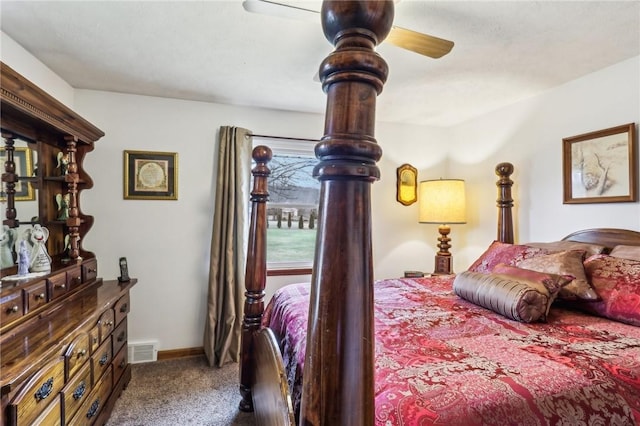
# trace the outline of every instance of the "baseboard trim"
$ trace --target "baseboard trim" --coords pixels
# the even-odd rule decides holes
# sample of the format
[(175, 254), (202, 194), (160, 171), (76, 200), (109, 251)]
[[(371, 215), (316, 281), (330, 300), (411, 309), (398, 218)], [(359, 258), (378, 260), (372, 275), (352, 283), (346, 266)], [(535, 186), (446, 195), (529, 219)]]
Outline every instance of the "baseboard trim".
[(187, 348), (168, 350), (158, 351), (157, 356), (157, 360), (164, 360), (181, 358), (185, 357), (200, 356), (205, 356), (204, 347), (195, 347), (193, 348)]

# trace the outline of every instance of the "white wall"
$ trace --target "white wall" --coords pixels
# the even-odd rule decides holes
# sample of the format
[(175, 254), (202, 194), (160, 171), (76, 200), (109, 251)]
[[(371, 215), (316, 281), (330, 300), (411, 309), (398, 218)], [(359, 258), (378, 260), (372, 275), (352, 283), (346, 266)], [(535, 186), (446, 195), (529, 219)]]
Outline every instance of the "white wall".
[(66, 82), (7, 35), (0, 31), (0, 60), (41, 88), (62, 103), (73, 109), (74, 89)]
[[(140, 280), (131, 292), (132, 304), (129, 326), (130, 341), (159, 340), (159, 350), (202, 346), (206, 304), (210, 246), (213, 216), (215, 166), (217, 159), (217, 133), (220, 126), (233, 125), (244, 127), (257, 133), (310, 138), (318, 138), (322, 135), (323, 117), (319, 115), (283, 113), (258, 109), (96, 91), (78, 90), (76, 94), (77, 111), (104, 131), (106, 136), (96, 143), (96, 150), (85, 158), (85, 168), (94, 179), (94, 188), (82, 194), (82, 211), (96, 216), (95, 224), (83, 242), (85, 248), (95, 251), (99, 261), (100, 276), (113, 278), (118, 275), (117, 260), (122, 255), (128, 257), (130, 274)], [(123, 200), (123, 150), (143, 150), (177, 152), (179, 164), (178, 201)]]
[(496, 208), (487, 208), (486, 203), (497, 195), (492, 166), (501, 161), (509, 161), (515, 165), (513, 196), (515, 201), (516, 240), (520, 242), (557, 240), (575, 230), (596, 227), (614, 227), (640, 230), (640, 203), (574, 204), (564, 206), (562, 190), (562, 138), (634, 122), (638, 124), (640, 114), (640, 57), (636, 57), (558, 87), (543, 94), (491, 113), (453, 128), (448, 169), (451, 174), (467, 180), (467, 194), (469, 198), (469, 224), (456, 227), (453, 237), (457, 269), (461, 270), (469, 266), (486, 248), (488, 240), (495, 238)]
[(381, 172), (381, 179), (372, 185), (372, 231), (374, 259), (374, 275), (376, 279), (390, 278), (402, 276), (405, 270), (432, 270), (438, 235), (437, 226), (418, 224), (418, 202), (406, 207), (396, 201), (396, 169), (404, 163), (409, 163), (418, 170), (418, 181), (448, 177), (445, 168), (447, 160), (446, 151), (439, 148), (446, 145), (449, 130), (419, 126), (411, 126), (377, 122), (376, 127), (376, 137), (383, 150), (383, 156), (378, 164)]
[[(129, 327), (130, 341), (159, 340), (161, 350), (201, 346), (205, 316), (214, 190), (217, 130), (221, 125), (235, 125), (247, 128), (257, 133), (318, 139), (323, 134), (324, 119), (322, 115), (294, 113), (97, 91), (76, 90), (76, 111), (106, 132), (106, 136), (96, 143), (96, 150), (86, 157), (84, 166), (94, 180), (94, 189), (82, 193), (82, 211), (97, 217), (94, 226), (83, 242), (83, 247), (96, 253), (101, 277), (113, 278), (118, 275), (117, 259), (122, 255), (128, 257), (130, 274), (140, 280), (131, 292), (132, 302)], [(381, 179), (372, 186), (372, 205), (374, 228), (374, 260), (377, 278), (400, 276), (405, 269), (419, 269), (433, 259), (435, 235), (426, 240), (423, 227), (416, 234), (417, 206), (405, 207), (395, 201), (396, 168), (406, 161), (418, 167), (433, 167), (443, 159), (421, 154), (433, 150), (444, 138), (442, 131), (379, 123), (377, 137), (382, 149), (390, 151), (380, 163)], [(145, 150), (179, 152), (179, 195), (177, 201), (156, 201), (124, 200), (122, 196), (122, 159), (124, 150)], [(267, 299), (278, 287), (291, 282), (309, 281), (309, 276), (269, 277)]]
[[(257, 133), (312, 138), (323, 135), (323, 116), (84, 90), (74, 90), (71, 96), (62, 89), (60, 97), (75, 100), (75, 110), (107, 133), (85, 159), (85, 167), (95, 182), (93, 190), (82, 192), (81, 207), (84, 213), (96, 216), (95, 225), (83, 242), (83, 247), (96, 253), (99, 260), (99, 276), (113, 280), (118, 274), (117, 258), (127, 256), (131, 275), (140, 279), (133, 291), (129, 328), (130, 341), (159, 340), (160, 350), (195, 347), (202, 344), (211, 231), (217, 131), (221, 125), (243, 126)], [(640, 229), (640, 207), (637, 202), (600, 205), (563, 205), (561, 190), (561, 141), (564, 137), (635, 121), (640, 117), (639, 92), (640, 58), (634, 58), (520, 103), (449, 129), (440, 129), (377, 123), (375, 135), (385, 154), (379, 164), (382, 178), (372, 186), (374, 273), (376, 278), (396, 277), (406, 269), (431, 270), (437, 242), (437, 226), (417, 224), (417, 203), (406, 207), (395, 202), (395, 172), (402, 163), (410, 163), (419, 170), (419, 180), (442, 177), (466, 179), (469, 210), (468, 224), (452, 226), (454, 270), (465, 270), (496, 236), (496, 193), (494, 167), (500, 161), (512, 161), (516, 166), (514, 191), (518, 240), (554, 240), (578, 228), (610, 226)], [(122, 200), (123, 150), (145, 150), (179, 152), (179, 199), (175, 201)], [(3, 37), (3, 61), (35, 81), (37, 76), (30, 76), (32, 58), (23, 50), (6, 57)], [(64, 87), (53, 74), (37, 83), (52, 94)], [(309, 277), (270, 277), (267, 294), (286, 282), (302, 281)]]

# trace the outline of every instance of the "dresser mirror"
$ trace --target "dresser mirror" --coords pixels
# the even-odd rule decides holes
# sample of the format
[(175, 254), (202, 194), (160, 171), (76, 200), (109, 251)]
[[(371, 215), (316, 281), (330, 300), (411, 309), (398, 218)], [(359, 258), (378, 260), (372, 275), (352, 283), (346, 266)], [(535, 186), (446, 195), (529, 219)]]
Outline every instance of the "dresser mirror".
[[(14, 141), (14, 161), (19, 181), (16, 184), (16, 188), (15, 201), (19, 202), (16, 206), (18, 220), (22, 223), (29, 223), (33, 217), (38, 216), (38, 192), (37, 181), (35, 177), (37, 173), (38, 155), (36, 144), (32, 144), (22, 139), (16, 138)], [(4, 167), (6, 159), (6, 151), (4, 145), (0, 151), (0, 163)], [(1, 195), (3, 204), (6, 208), (6, 194), (3, 186)]]
[[(4, 235), (8, 232), (3, 223), (2, 235), (0, 239), (0, 249), (3, 249), (0, 276), (5, 276), (9, 274), (9, 268), (13, 267), (17, 259), (17, 243), (27, 229), (39, 221), (39, 187), (36, 175), (37, 171), (38, 157), (37, 144), (29, 142), (23, 139), (17, 138), (13, 140), (15, 172), (17, 176), (15, 187), (14, 204), (16, 212), (17, 227), (10, 227), (15, 236)], [(4, 181), (0, 193), (0, 202), (2, 206), (2, 213), (3, 219), (7, 219), (7, 200), (6, 185)], [(4, 174), (7, 160), (7, 152), (3, 142), (0, 152), (0, 164)], [(7, 267), (9, 254), (13, 259), (13, 265)]]
[[(3, 250), (0, 268), (5, 269), (12, 266), (8, 266), (9, 260), (9, 252), (14, 264), (17, 260), (17, 242), (21, 237), (26, 229), (36, 223), (39, 214), (38, 209), (38, 201), (39, 191), (36, 178), (38, 157), (37, 146), (17, 137), (14, 141), (14, 162), (18, 181), (15, 186), (15, 207), (18, 226), (14, 231), (15, 235), (11, 238), (3, 234), (0, 240), (0, 249)], [(4, 182), (0, 194), (0, 198), (2, 205), (2, 216), (6, 219), (7, 195)], [(3, 144), (0, 150), (0, 163), (4, 171), (5, 163), (7, 159), (7, 152)], [(9, 275), (4, 271), (0, 271), (1, 276)], [(7, 229), (3, 227), (2, 232), (7, 233)]]

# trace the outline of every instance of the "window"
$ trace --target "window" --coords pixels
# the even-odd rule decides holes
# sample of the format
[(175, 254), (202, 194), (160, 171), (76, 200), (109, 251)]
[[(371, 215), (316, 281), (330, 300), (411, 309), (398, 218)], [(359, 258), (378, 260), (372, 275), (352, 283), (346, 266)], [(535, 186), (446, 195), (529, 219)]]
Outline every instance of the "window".
[(254, 136), (254, 146), (264, 144), (272, 148), (273, 156), (268, 166), (271, 171), (268, 181), (269, 199), (267, 203), (267, 268), (270, 275), (279, 275), (309, 273), (314, 259), (320, 188), (320, 182), (312, 177), (312, 171), (318, 161), (313, 153), (316, 141), (284, 140), (271, 141), (267, 143)]

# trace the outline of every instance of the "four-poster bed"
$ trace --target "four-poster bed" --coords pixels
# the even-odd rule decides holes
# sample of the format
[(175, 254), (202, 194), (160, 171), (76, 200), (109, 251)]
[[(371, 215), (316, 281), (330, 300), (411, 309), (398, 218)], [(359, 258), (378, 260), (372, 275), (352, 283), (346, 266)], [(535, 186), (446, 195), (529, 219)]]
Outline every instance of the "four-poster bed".
[[(505, 316), (477, 306), (452, 292), (453, 275), (427, 278), (404, 278), (375, 282), (375, 363), (374, 425), (422, 424), (506, 424), (526, 424), (531, 421), (545, 423), (602, 421), (613, 424), (637, 424), (640, 418), (640, 306), (636, 306), (630, 325), (583, 312), (584, 302), (561, 302), (552, 309), (546, 321), (529, 324), (505, 320)], [(289, 285), (276, 292), (266, 310), (262, 302), (266, 273), (265, 249), (267, 185), (269, 148), (260, 145), (254, 151), (254, 185), (247, 281), (247, 300), (244, 325), (241, 385), (243, 397), (253, 398), (243, 408), (254, 409), (259, 425), (295, 424), (301, 412), (302, 381), (306, 348), (310, 344), (306, 339), (310, 298), (309, 283)], [(513, 244), (511, 163), (501, 163), (496, 168), (498, 195), (498, 216), (497, 239), (469, 270), (481, 271), (510, 256), (523, 262), (562, 252), (535, 247), (546, 243), (534, 243), (530, 246)], [(573, 249), (610, 251), (615, 247), (640, 247), (640, 231), (601, 228), (574, 232), (552, 246), (571, 244)], [(614, 276), (608, 254), (585, 255), (584, 269), (596, 283)], [(625, 263), (617, 277), (626, 274), (626, 285), (634, 285), (640, 298), (640, 261), (622, 259)], [(334, 424), (332, 419), (324, 417), (321, 423), (305, 423), (300, 420), (298, 424)], [(603, 302), (593, 302), (592, 310), (602, 309)], [(343, 300), (338, 296), (333, 301), (338, 304)], [(350, 384), (337, 378), (345, 387)]]
[[(266, 209), (269, 148), (261, 146), (254, 150), (255, 167), (243, 327), (240, 384), (242, 410), (255, 411), (258, 424), (361, 425), (386, 424), (458, 424), (555, 423), (570, 420), (624, 424), (640, 423), (640, 318), (636, 326), (558, 308), (548, 311), (559, 288), (540, 290), (547, 307), (547, 322), (524, 324), (467, 301), (451, 292), (454, 276), (373, 281), (371, 247), (370, 184), (380, 175), (375, 164), (382, 154), (374, 139), (375, 99), (387, 76), (386, 64), (372, 49), (388, 33), (393, 17), (393, 2), (324, 2), (322, 20), (326, 36), (337, 48), (321, 66), (320, 76), (328, 96), (325, 135), (315, 149), (320, 162), (314, 173), (322, 185), (315, 261), (310, 285), (289, 286), (275, 294), (265, 313), (263, 297), (266, 280)], [(512, 165), (503, 162), (495, 168), (498, 175), (498, 233), (496, 243), (473, 266), (475, 272), (490, 272), (487, 265), (497, 260), (523, 261), (554, 254), (558, 251), (513, 245), (511, 182)], [(601, 244), (608, 250), (617, 245), (640, 246), (640, 232), (598, 228), (569, 235), (568, 240)], [(584, 262), (595, 283), (599, 277), (600, 263), (611, 261), (606, 254)], [(619, 281), (631, 285), (640, 280), (640, 260), (624, 267), (639, 275)], [(629, 312), (611, 310), (612, 317), (628, 319)]]

